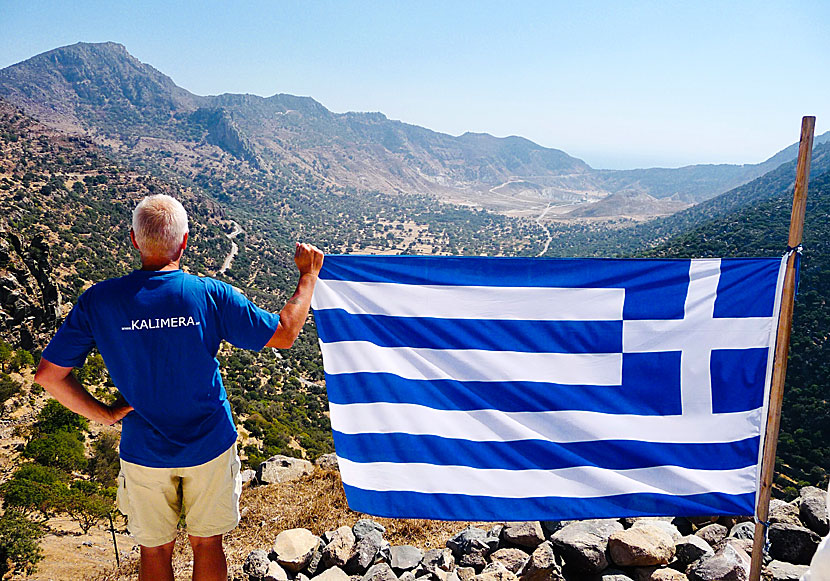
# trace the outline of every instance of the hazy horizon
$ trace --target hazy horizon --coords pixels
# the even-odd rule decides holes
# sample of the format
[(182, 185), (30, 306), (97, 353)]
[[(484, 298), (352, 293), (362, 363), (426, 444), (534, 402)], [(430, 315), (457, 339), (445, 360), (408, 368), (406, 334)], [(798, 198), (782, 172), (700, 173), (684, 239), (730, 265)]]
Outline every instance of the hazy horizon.
[(830, 65), (830, 38), (823, 27), (830, 19), (830, 6), (815, 0), (788, 7), (771, 4), (702, 2), (692, 6), (654, 1), (573, 6), (562, 2), (528, 2), (511, 8), (496, 2), (423, 3), (412, 7), (363, 0), (345, 5), (332, 1), (252, 2), (240, 7), (215, 2), (166, 4), (156, 0), (128, 7), (95, 1), (76, 6), (37, 0), (24, 4), (0, 0), (0, 69), (57, 47), (80, 42), (114, 41), (124, 45), (130, 53), (172, 78), (178, 85), (196, 94), (247, 93), (269, 96), (277, 93), (310, 96), (334, 112), (382, 111), (387, 117), (452, 135), (478, 131), (498, 136), (517, 135), (581, 159), (599, 170), (726, 163), (759, 163), (797, 140), (801, 115), (817, 115), (817, 135), (830, 129), (829, 79), (817, 73)]

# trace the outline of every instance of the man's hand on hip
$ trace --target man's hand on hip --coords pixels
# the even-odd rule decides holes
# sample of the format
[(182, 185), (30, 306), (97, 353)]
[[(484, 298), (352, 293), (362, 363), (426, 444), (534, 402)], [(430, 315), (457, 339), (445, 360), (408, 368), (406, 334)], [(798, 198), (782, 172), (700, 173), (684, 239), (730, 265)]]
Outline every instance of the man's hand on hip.
[(109, 416), (110, 420), (109, 425), (112, 425), (118, 422), (131, 412), (134, 408), (128, 404), (121, 394), (119, 393), (118, 397), (115, 402), (114, 402), (108, 406)]

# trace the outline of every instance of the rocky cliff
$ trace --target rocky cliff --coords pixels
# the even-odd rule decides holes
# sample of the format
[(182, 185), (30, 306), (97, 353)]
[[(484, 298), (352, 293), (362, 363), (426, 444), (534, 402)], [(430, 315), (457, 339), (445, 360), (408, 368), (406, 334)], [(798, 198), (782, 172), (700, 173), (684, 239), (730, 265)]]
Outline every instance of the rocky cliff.
[(55, 330), (61, 313), (61, 296), (51, 274), (48, 244), (42, 236), (35, 236), (32, 240), (23, 239), (6, 228), (0, 227), (0, 336), (14, 345), (31, 350), (44, 343)]

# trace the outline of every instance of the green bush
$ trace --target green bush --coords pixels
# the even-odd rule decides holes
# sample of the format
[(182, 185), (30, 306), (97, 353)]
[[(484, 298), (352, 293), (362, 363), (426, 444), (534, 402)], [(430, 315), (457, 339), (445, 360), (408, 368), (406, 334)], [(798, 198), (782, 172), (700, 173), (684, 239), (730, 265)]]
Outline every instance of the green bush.
[(6, 364), (10, 361), (13, 352), (10, 344), (4, 341), (0, 341), (0, 370), (6, 371)]
[(14, 380), (6, 373), (0, 373), (0, 404), (2, 404), (20, 391), (22, 384)]
[(70, 489), (61, 496), (59, 510), (65, 513), (74, 521), (78, 523), (84, 534), (88, 533), (91, 528), (110, 514), (115, 508), (113, 499), (107, 493), (94, 483), (83, 481), (75, 481), (70, 485)]
[(120, 463), (118, 450), (119, 436), (117, 432), (113, 431), (104, 431), (99, 435), (98, 439), (94, 442), (92, 455), (88, 462), (88, 472), (93, 481), (107, 487), (115, 485), (120, 469)]
[(25, 368), (34, 366), (34, 357), (30, 352), (24, 349), (19, 349), (14, 352), (9, 361), (9, 368), (13, 371), (19, 371)]
[(35, 569), (35, 564), (43, 558), (39, 542), (44, 533), (42, 526), (29, 520), (22, 514), (13, 510), (7, 510), (0, 520), (0, 576), (4, 577), (9, 572), (20, 574), (31, 574)]
[(33, 439), (28, 442), (24, 451), (24, 455), (45, 466), (52, 466), (68, 472), (85, 469), (87, 465), (87, 460), (84, 453), (84, 447), (78, 432), (62, 429)]
[(11, 479), (0, 486), (0, 494), (3, 498), (5, 510), (16, 509), (32, 513), (38, 513), (45, 519), (55, 512), (60, 504), (62, 495), (68, 490), (66, 483), (68, 476), (57, 469), (34, 463), (28, 463), (19, 467), (13, 475)]
[(61, 404), (56, 400), (53, 399), (48, 401), (39, 413), (35, 425), (36, 431), (41, 434), (51, 434), (62, 430), (72, 432), (82, 432), (88, 430), (88, 421), (84, 418), (68, 409)]

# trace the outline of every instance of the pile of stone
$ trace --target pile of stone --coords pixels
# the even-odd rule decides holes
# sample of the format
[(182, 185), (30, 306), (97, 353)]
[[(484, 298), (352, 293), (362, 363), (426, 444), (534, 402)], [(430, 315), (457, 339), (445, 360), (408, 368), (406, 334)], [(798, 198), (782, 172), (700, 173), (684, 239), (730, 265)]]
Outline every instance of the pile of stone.
[[(361, 519), (352, 527), (344, 526), (318, 537), (306, 529), (283, 530), (277, 537), (271, 551), (255, 550), (248, 555), (243, 570), (249, 581), (627, 581), (740, 581), (748, 578), (755, 523), (732, 517), (715, 519), (655, 518), (610, 519), (560, 522), (522, 522), (498, 524), (489, 528), (466, 527), (446, 542), (446, 548), (423, 551), (411, 545), (392, 546), (384, 537), (385, 527), (369, 519)], [(821, 539), (830, 529), (825, 508), (825, 492), (815, 487), (805, 487), (793, 503), (773, 500), (771, 505), (768, 553), (762, 579), (780, 581), (800, 579)]]

